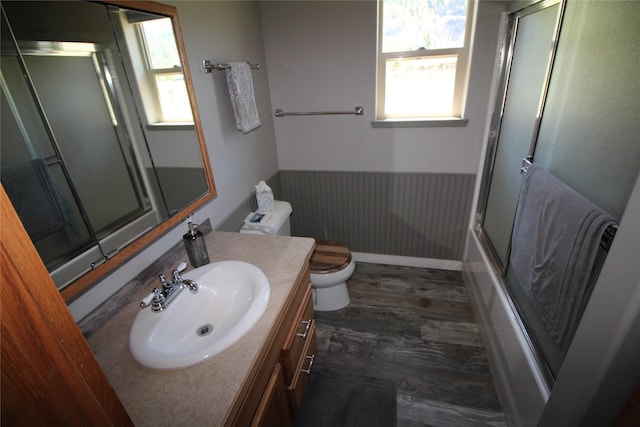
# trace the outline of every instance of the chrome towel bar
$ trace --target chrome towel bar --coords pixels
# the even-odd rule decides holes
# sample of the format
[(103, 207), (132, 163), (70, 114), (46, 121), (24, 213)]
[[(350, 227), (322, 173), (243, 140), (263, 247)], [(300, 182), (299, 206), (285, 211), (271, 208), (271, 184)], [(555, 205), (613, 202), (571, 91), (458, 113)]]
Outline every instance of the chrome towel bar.
[(320, 115), (343, 115), (348, 114), (359, 115), (363, 115), (364, 111), (364, 106), (358, 106), (352, 111), (329, 111), (307, 112), (285, 112), (281, 109), (275, 109), (275, 117), (294, 116)]
[[(219, 71), (228, 69), (230, 66), (229, 64), (223, 63), (212, 64), (210, 60), (206, 59), (202, 59), (202, 65), (206, 73), (211, 73), (214, 69)], [(251, 69), (260, 69), (260, 65), (258, 64), (252, 64), (247, 61), (247, 62), (250, 66)]]

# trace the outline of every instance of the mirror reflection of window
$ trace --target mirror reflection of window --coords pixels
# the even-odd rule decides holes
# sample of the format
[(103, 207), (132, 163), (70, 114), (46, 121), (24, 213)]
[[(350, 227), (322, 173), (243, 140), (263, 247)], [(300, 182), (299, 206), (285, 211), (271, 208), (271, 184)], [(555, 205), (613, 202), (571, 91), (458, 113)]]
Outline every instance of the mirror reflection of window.
[(165, 123), (178, 122), (192, 123), (193, 119), (189, 99), (171, 22), (169, 18), (164, 18), (144, 21), (137, 24), (139, 32), (149, 78), (152, 79), (156, 92), (160, 115), (150, 122), (161, 122)]

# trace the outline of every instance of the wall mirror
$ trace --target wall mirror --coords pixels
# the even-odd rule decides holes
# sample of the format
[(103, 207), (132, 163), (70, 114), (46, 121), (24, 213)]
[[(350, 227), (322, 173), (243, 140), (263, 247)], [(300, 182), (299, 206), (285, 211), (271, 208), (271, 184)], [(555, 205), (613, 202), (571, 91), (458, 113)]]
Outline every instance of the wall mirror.
[(188, 68), (175, 7), (147, 1), (88, 2), (80, 1), (2, 1), (0, 90), (1, 98), (1, 170), (2, 183), (35, 246), (66, 301), (70, 302), (96, 282), (181, 221), (189, 214), (215, 196), (215, 188)]

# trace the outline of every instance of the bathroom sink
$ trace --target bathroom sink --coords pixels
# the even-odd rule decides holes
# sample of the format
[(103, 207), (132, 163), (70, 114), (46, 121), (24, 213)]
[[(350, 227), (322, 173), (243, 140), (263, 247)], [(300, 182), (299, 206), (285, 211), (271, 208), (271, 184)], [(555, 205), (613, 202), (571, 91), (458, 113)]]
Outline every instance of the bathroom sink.
[(270, 286), (266, 275), (254, 265), (240, 261), (220, 261), (203, 266), (183, 274), (182, 278), (194, 281), (200, 286), (195, 294), (186, 289), (180, 292), (166, 309), (160, 312), (153, 312), (150, 307), (141, 309), (134, 321), (129, 335), (129, 347), (134, 358), (144, 366), (157, 369), (172, 369), (186, 367), (205, 361), (226, 349), (248, 332), (258, 321), (264, 313), (270, 298)]

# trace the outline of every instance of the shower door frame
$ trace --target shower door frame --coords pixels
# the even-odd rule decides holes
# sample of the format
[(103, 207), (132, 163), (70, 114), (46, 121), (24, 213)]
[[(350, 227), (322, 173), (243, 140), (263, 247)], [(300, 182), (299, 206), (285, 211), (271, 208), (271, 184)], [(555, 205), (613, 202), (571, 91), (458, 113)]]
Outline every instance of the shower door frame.
[[(544, 81), (542, 85), (537, 112), (533, 125), (531, 138), (527, 155), (522, 160), (522, 166), (533, 161), (538, 135), (540, 128), (557, 48), (560, 31), (566, 5), (566, 0), (544, 0), (508, 13), (506, 20), (505, 33), (499, 48), (501, 54), (496, 64), (498, 68), (496, 95), (495, 103), (489, 129), (487, 145), (479, 191), (476, 212), (473, 227), (474, 232), (488, 257), (505, 294), (510, 296), (507, 300), (510, 308), (528, 346), (549, 387), (554, 383), (555, 379), (551, 369), (541, 349), (535, 341), (535, 337), (530, 334), (506, 283), (506, 275), (509, 264), (508, 260), (511, 246), (510, 241), (505, 256), (505, 262), (502, 262), (495, 247), (484, 228), (485, 215), (488, 203), (501, 128), (503, 121), (511, 73), (511, 68), (514, 58), (519, 21), (522, 18), (555, 5), (559, 6), (555, 29)], [(510, 231), (514, 225), (510, 223)]]

